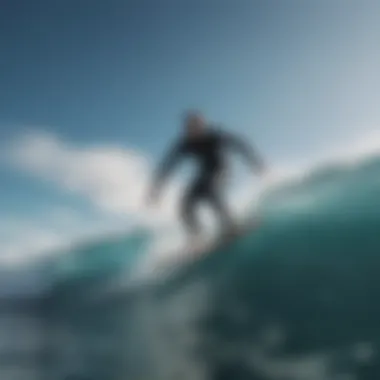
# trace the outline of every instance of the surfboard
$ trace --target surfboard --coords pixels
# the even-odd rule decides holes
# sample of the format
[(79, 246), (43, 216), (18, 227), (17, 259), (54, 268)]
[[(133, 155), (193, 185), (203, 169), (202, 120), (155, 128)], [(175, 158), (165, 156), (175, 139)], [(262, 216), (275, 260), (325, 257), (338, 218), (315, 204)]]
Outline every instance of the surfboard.
[(243, 236), (249, 231), (254, 229), (258, 227), (259, 223), (257, 218), (255, 219), (250, 219), (236, 225), (233, 231), (227, 231), (227, 233), (220, 235), (213, 239), (203, 244), (200, 244), (197, 248), (188, 247), (186, 254), (187, 256), (186, 262), (189, 263), (195, 260), (201, 259), (225, 247), (234, 243), (238, 238)]
[(170, 278), (170, 283), (191, 273), (195, 266), (203, 261), (206, 261), (219, 254), (225, 253), (225, 249), (232, 245), (240, 238), (245, 236), (249, 232), (253, 231), (261, 225), (261, 221), (256, 217), (247, 219), (238, 223), (233, 232), (218, 236), (196, 246), (187, 244), (181, 250), (181, 254), (174, 259), (172, 258), (165, 263), (162, 263), (162, 267), (155, 272), (162, 274), (165, 279)]

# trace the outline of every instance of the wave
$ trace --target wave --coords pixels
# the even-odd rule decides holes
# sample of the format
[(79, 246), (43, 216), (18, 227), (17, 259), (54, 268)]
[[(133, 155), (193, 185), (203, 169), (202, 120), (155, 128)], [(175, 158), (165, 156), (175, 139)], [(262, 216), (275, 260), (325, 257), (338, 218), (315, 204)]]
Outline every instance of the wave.
[(66, 252), (62, 252), (54, 257), (51, 263), (50, 271), (51, 279), (55, 284), (63, 282), (64, 283), (82, 281), (85, 279), (113, 276), (121, 272), (126, 276), (131, 272), (141, 256), (146, 250), (152, 239), (152, 235), (147, 229), (138, 228), (127, 234), (122, 234), (118, 236), (113, 236), (82, 244), (70, 249)]
[[(67, 362), (61, 367), (94, 379), (117, 378), (115, 371), (130, 379), (151, 378), (162, 379), (185, 377), (196, 379), (245, 379), (278, 380), (288, 378), (299, 380), (332, 380), (346, 376), (355, 379), (374, 379), (380, 377), (380, 362), (376, 356), (380, 343), (379, 321), (380, 311), (378, 301), (380, 294), (379, 270), (380, 266), (380, 157), (374, 156), (350, 166), (336, 165), (319, 169), (293, 181), (269, 188), (261, 198), (258, 209), (262, 221), (261, 226), (229, 246), (190, 266), (182, 266), (180, 271), (167, 273), (160, 282), (134, 288), (124, 286), (123, 291), (117, 291), (122, 265), (130, 273), (147, 250), (153, 236), (147, 231), (95, 245), (87, 249), (70, 253), (71, 261), (60, 274), (60, 285), (53, 290), (51, 297), (55, 326), (71, 338), (70, 343), (60, 343), (57, 352), (58, 363), (70, 351), (76, 349), (75, 362)], [(113, 289), (100, 298), (99, 289)], [(107, 360), (116, 362), (119, 366), (107, 364)], [(88, 280), (82, 280), (85, 272)]]
[[(380, 206), (380, 198), (378, 194), (380, 186), (380, 159), (377, 155), (363, 160), (354, 165), (332, 164), (307, 172), (303, 176), (299, 176), (295, 179), (282, 180), (280, 184), (270, 186), (260, 195), (260, 201), (255, 208), (250, 211), (248, 217), (258, 214), (264, 222), (264, 229), (259, 234), (268, 228), (276, 229), (276, 223), (283, 221), (298, 223), (298, 218), (319, 215), (321, 223), (324, 223), (323, 215), (329, 218), (329, 223), (338, 218), (343, 219), (358, 217), (376, 217)], [(53, 259), (51, 273), (55, 281), (94, 276), (125, 271), (125, 275), (133, 273), (142, 259), (146, 259), (155, 238), (154, 233), (147, 228), (139, 227), (128, 233), (99, 239), (72, 247)]]

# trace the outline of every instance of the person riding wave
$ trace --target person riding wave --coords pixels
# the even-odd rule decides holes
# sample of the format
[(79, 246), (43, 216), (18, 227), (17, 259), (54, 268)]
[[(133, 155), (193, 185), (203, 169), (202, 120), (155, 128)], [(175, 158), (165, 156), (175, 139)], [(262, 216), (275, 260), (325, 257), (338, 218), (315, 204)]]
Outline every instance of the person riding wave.
[(226, 168), (226, 159), (227, 151), (231, 148), (240, 152), (246, 158), (252, 169), (264, 174), (265, 168), (263, 160), (257, 153), (246, 141), (231, 133), (209, 124), (201, 113), (192, 111), (186, 114), (184, 120), (184, 133), (175, 142), (158, 167), (148, 196), (149, 203), (156, 203), (160, 196), (163, 185), (175, 167), (183, 158), (188, 157), (194, 158), (198, 165), (198, 173), (187, 189), (182, 200), (181, 211), (182, 221), (189, 235), (196, 238), (201, 230), (199, 222), (195, 215), (195, 207), (199, 201), (205, 201), (210, 204), (216, 213), (222, 226), (222, 235), (234, 233), (236, 227), (225, 200), (222, 196), (222, 178)]

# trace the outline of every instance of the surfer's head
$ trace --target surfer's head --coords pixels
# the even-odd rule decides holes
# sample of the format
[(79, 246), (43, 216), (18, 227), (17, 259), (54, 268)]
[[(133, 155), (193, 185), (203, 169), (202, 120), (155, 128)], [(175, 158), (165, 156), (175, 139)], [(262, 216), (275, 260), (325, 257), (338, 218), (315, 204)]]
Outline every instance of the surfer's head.
[(200, 135), (202, 135), (206, 128), (206, 121), (203, 115), (198, 111), (190, 111), (185, 114), (184, 119), (184, 124), (185, 132), (190, 138), (197, 137)]

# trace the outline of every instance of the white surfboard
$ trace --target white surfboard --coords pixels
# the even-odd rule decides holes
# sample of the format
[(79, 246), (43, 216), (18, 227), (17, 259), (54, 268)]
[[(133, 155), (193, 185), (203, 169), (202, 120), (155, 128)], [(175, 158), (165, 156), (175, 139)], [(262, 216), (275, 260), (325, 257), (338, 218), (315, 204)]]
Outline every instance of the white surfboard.
[(181, 250), (182, 251), (179, 255), (175, 254), (176, 258), (171, 257), (168, 261), (160, 263), (162, 264), (161, 268), (157, 268), (156, 273), (171, 277), (181, 272), (193, 264), (216, 253), (222, 248), (231, 244), (238, 239), (243, 236), (249, 231), (253, 231), (260, 225), (258, 218), (253, 219), (251, 218), (240, 223), (239, 224), (234, 232), (229, 235), (220, 236), (204, 241), (195, 242), (193, 245), (189, 244), (185, 245)]
[(222, 236), (219, 236), (204, 243), (201, 243), (195, 247), (191, 247), (191, 246), (186, 249), (186, 255), (187, 257), (184, 261), (188, 263), (195, 260), (200, 259), (232, 243), (237, 239), (242, 236), (249, 231), (257, 228), (259, 224), (257, 219), (250, 219), (243, 222), (236, 226), (236, 229), (230, 233), (226, 234)]

